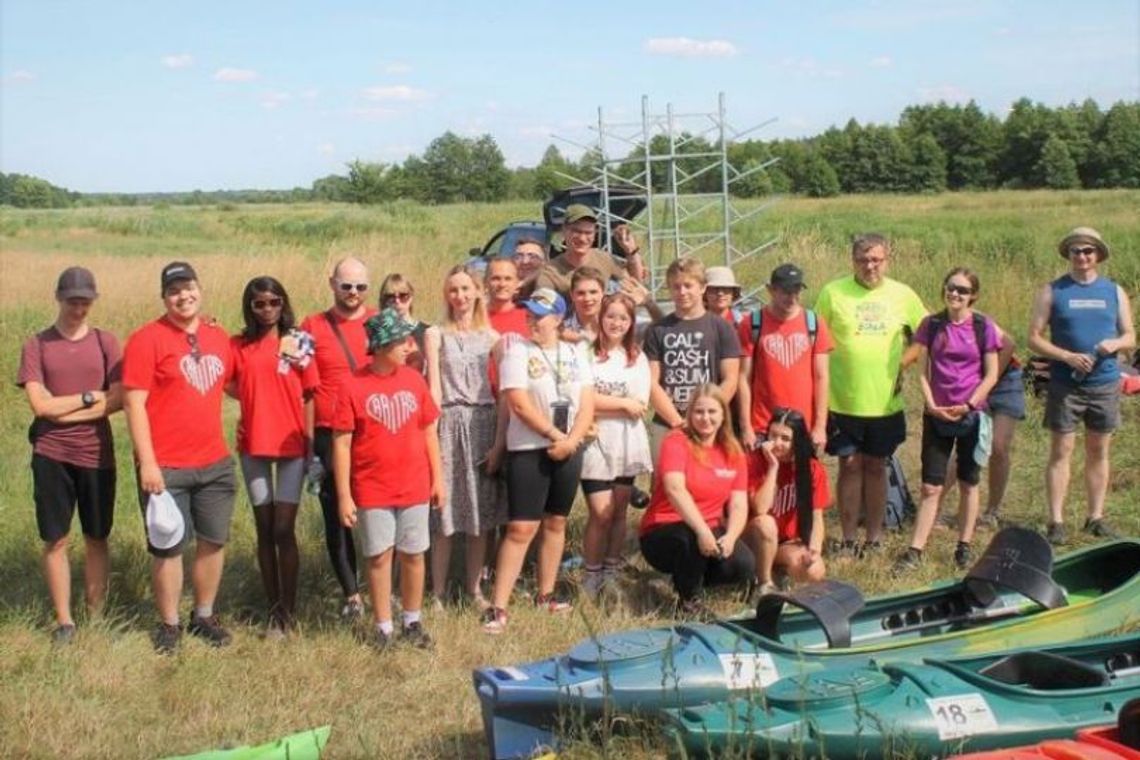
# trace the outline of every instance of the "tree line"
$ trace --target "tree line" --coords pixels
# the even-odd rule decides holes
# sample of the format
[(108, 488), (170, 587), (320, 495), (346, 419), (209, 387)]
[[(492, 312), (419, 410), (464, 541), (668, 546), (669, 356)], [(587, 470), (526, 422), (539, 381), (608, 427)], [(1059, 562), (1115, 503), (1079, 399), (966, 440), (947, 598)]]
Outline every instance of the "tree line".
[[(934, 193), (950, 190), (1019, 189), (1140, 188), (1140, 102), (1118, 102), (1105, 111), (1093, 100), (1052, 108), (1024, 97), (1013, 104), (1004, 118), (983, 112), (975, 103), (907, 106), (895, 125), (858, 124), (854, 119), (810, 138), (742, 141), (728, 146), (729, 161), (742, 172), (756, 169), (732, 184), (732, 192), (739, 197), (759, 197), (780, 192), (827, 198), (844, 193)], [(407, 199), (430, 204), (546, 198), (553, 190), (572, 184), (567, 176), (588, 179), (598, 174), (598, 155), (589, 152), (577, 160), (568, 159), (552, 144), (535, 167), (508, 168), (495, 139), (489, 134), (471, 138), (447, 132), (432, 141), (421, 155), (409, 155), (401, 164), (355, 160), (347, 165), (347, 172), (319, 178), (309, 188), (142, 194), (79, 194), (34, 177), (0, 174), (0, 205), (41, 208), (80, 205), (336, 202), (371, 204)], [(715, 146), (699, 136), (686, 136), (678, 163), (683, 176), (697, 175), (681, 188), (687, 193), (719, 190), (720, 172), (698, 173), (709, 159), (683, 156), (715, 151)], [(631, 178), (645, 166), (634, 151), (617, 170)], [(651, 151), (657, 154), (669, 151), (666, 137), (652, 137)], [(657, 191), (666, 189), (669, 178), (661, 171), (652, 178)]]

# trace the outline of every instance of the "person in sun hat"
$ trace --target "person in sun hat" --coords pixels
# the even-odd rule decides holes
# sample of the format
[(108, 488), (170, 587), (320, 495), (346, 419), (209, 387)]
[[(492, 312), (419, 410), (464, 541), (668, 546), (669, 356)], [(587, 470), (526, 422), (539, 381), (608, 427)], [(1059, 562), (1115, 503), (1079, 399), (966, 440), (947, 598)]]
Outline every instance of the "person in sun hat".
[(432, 647), (432, 640), (425, 630), (421, 619), (425, 579), (425, 554), (429, 547), (429, 512), (445, 503), (445, 495), (437, 423), (440, 413), (422, 373), (405, 365), (409, 354), (416, 349), (413, 335), (414, 325), (391, 306), (364, 322), (371, 361), (340, 386), (333, 421), (333, 459), (341, 524), (346, 528), (356, 528), (367, 563), (367, 579), (373, 607), (374, 626), (373, 645), (380, 651), (396, 641), (391, 602), (394, 554), (399, 560), (402, 627), (398, 641), (423, 649)]
[(1042, 288), (1036, 296), (1028, 336), (1029, 349), (1051, 360), (1044, 424), (1051, 434), (1050, 452), (1046, 472), (1046, 495), (1049, 514), (1046, 535), (1053, 544), (1065, 544), (1064, 502), (1070, 480), (1071, 458), (1078, 422), (1085, 426), (1085, 479), (1087, 495), (1086, 518), (1082, 530), (1098, 538), (1108, 538), (1116, 535), (1103, 515), (1109, 476), (1109, 451), (1113, 432), (1119, 425), (1120, 370), (1116, 355), (1134, 349), (1136, 342), (1130, 302), (1125, 290), (1098, 270), (1111, 251), (1098, 231), (1089, 227), (1076, 227), (1060, 240), (1057, 252), (1069, 263), (1069, 271)]
[(705, 304), (708, 311), (723, 318), (736, 328), (745, 314), (733, 304), (741, 298), (741, 287), (737, 282), (732, 269), (727, 266), (713, 266), (707, 268), (706, 273), (707, 285), (705, 293)]
[(32, 448), (33, 497), (39, 534), (43, 544), (43, 570), (57, 621), (52, 638), (58, 643), (69, 643), (76, 630), (70, 607), (70, 568), (68, 558), (68, 536), (77, 505), (85, 546), (84, 571), (87, 609), (94, 614), (101, 610), (106, 596), (109, 576), (108, 537), (112, 529), (116, 484), (116, 474), (112, 436), (108, 416), (121, 408), (121, 349), (114, 334), (89, 325), (88, 316), (98, 294), (94, 275), (87, 268), (71, 267), (60, 273), (54, 295), (59, 309), (54, 324), (24, 342), (16, 382), (24, 390), (35, 418), (28, 433)]
[(134, 331), (125, 346), (123, 362), (124, 407), (136, 457), (140, 507), (145, 511), (151, 495), (168, 491), (175, 501), (188, 528), (180, 541), (166, 548), (147, 543), (152, 559), (155, 602), (161, 619), (152, 639), (158, 653), (171, 654), (180, 644), (179, 602), (183, 584), (183, 551), (192, 536), (197, 540), (192, 572), (194, 603), (188, 632), (214, 646), (225, 646), (232, 639), (214, 611), (232, 519), (236, 486), (234, 464), (225, 443), (222, 425), (222, 402), (226, 385), (233, 379), (234, 363), (230, 340), (224, 329), (202, 317), (203, 292), (194, 268), (186, 262), (171, 262), (162, 269), (159, 288), (166, 314)]

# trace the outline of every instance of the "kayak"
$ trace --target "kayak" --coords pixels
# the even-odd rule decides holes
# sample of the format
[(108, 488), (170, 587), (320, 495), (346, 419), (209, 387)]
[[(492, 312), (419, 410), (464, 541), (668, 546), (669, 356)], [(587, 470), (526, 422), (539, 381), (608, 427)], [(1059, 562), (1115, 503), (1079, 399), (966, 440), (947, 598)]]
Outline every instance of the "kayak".
[(669, 732), (693, 755), (855, 758), (874, 757), (941, 757), (965, 750), (993, 750), (1042, 740), (1071, 737), (1076, 730), (1101, 726), (1130, 700), (1140, 698), (1140, 632), (1124, 636), (1090, 640), (1076, 644), (1016, 650), (979, 657), (927, 658), (920, 663), (894, 661), (784, 678), (769, 686), (761, 697), (740, 696), (723, 702), (662, 711)]
[(1008, 749), (957, 755), (949, 760), (1029, 760), (1045, 758), (1056, 760), (1140, 760), (1140, 700), (1132, 700), (1121, 709), (1117, 724), (1078, 730), (1074, 739), (1061, 739), (1045, 741), (1032, 746), (1024, 746)]
[(242, 746), (228, 749), (210, 750), (195, 754), (168, 758), (165, 760), (318, 760), (328, 741), (331, 726), (323, 726), (318, 728), (292, 734), (264, 744), (253, 746)]
[(476, 668), (472, 678), (481, 706), (485, 734), (494, 758), (529, 757), (537, 747), (555, 747), (557, 727), (619, 716), (651, 715), (660, 708), (675, 708), (721, 700), (738, 693), (759, 691), (784, 677), (852, 664), (862, 665), (877, 657), (914, 661), (936, 654), (989, 653), (1017, 646), (1044, 645), (1114, 632), (1137, 615), (1136, 597), (1140, 594), (1140, 540), (1106, 542), (1065, 555), (1054, 564), (1051, 547), (1039, 533), (1013, 526), (998, 532), (973, 568), (959, 582), (945, 582), (920, 590), (864, 600), (856, 588), (834, 581), (806, 585), (791, 592), (762, 596), (754, 613), (704, 624), (690, 623), (604, 635), (580, 643), (564, 655), (508, 667)]

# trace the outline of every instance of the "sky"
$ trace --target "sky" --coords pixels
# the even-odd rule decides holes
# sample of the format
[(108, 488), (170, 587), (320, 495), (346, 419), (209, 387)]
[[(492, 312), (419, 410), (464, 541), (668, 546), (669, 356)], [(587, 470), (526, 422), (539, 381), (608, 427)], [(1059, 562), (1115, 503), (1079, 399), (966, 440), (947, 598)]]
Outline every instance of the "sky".
[(503, 0), (452, 2), (201, 0), (191, 3), (90, 0), (0, 0), (0, 172), (31, 174), (81, 192), (135, 192), (304, 187), (355, 160), (400, 162), (448, 130), (470, 137), (491, 133), (511, 166), (533, 166), (552, 142), (570, 156), (595, 139), (591, 124), (640, 121), (643, 95), (651, 113), (712, 113), (723, 91), (729, 123), (738, 131), (768, 123), (748, 136), (764, 139), (807, 136), (851, 119), (892, 124), (908, 104), (974, 101), (999, 116), (1020, 96), (1056, 106), (1093, 97), (1104, 108), (1119, 100), (1140, 101), (1140, 0), (825, 0), (579, 3)]

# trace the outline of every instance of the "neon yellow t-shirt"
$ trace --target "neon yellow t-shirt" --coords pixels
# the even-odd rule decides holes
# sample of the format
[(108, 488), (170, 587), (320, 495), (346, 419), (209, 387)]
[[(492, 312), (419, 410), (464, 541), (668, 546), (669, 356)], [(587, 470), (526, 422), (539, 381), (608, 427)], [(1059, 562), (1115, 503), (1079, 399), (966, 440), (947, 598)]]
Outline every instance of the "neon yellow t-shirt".
[(900, 363), (905, 344), (902, 328), (907, 327), (913, 333), (927, 312), (919, 297), (907, 286), (886, 277), (876, 289), (867, 289), (851, 275), (828, 283), (821, 290), (813, 308), (830, 328), (835, 346), (829, 358), (830, 374), (829, 408), (833, 411), (858, 417), (881, 417), (903, 410), (903, 397), (897, 392)]

